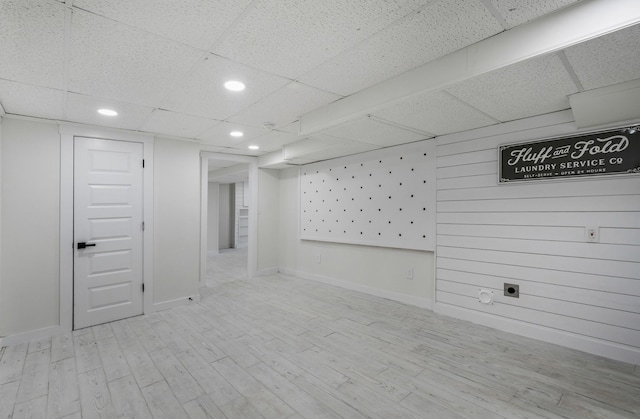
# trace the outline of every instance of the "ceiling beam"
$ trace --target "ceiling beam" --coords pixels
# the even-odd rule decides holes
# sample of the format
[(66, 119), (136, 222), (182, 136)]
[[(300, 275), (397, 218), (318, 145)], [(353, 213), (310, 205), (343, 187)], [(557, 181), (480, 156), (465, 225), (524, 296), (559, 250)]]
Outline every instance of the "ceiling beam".
[(215, 169), (208, 172), (208, 181), (216, 181), (216, 179), (233, 178), (244, 178), (248, 177), (248, 164), (244, 163), (240, 163), (230, 166), (219, 169)]
[(535, 57), (564, 49), (573, 45), (640, 23), (640, 0), (584, 0), (576, 4), (491, 37), (413, 69), (306, 114), (300, 118), (300, 135), (310, 135), (341, 124), (373, 112), (400, 100), (419, 94), (443, 89), (474, 77)]

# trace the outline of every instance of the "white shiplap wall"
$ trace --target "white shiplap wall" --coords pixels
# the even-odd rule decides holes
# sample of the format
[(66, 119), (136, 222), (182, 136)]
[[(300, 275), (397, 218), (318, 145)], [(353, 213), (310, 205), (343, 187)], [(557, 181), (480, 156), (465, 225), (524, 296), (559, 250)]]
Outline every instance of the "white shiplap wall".
[[(517, 333), (640, 365), (640, 175), (547, 180), (498, 185), (498, 145), (560, 136), (577, 133), (569, 111), (439, 138), (437, 145), (436, 311)], [(505, 297), (502, 288), (505, 282), (520, 284), (520, 299)], [(588, 226), (599, 227), (600, 243), (586, 243), (584, 228)], [(494, 292), (494, 304), (481, 304), (478, 297), (480, 288)]]

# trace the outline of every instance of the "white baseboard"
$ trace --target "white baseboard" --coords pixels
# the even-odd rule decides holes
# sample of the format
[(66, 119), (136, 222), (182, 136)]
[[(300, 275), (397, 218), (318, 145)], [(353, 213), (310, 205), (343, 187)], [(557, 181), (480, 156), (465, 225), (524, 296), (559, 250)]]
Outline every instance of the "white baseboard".
[(580, 335), (523, 322), (494, 315), (447, 304), (436, 302), (433, 310), (437, 313), (464, 320), (503, 331), (562, 346), (620, 361), (640, 366), (640, 350), (634, 348)]
[(69, 332), (68, 330), (64, 330), (61, 326), (53, 326), (45, 328), (32, 331), (20, 333), (13, 335), (11, 335), (0, 338), (0, 347), (16, 345), (34, 340), (38, 340), (48, 338)]
[(265, 276), (274, 275), (280, 272), (279, 268), (268, 268), (256, 272), (255, 276)]
[(298, 271), (280, 267), (279, 271), (283, 274), (295, 276), (305, 279), (336, 286), (347, 289), (356, 291), (375, 296), (431, 310), (433, 310), (433, 302), (427, 299), (413, 296), (392, 291), (371, 287), (364, 285), (338, 279)]
[[(164, 310), (189, 304), (189, 303), (194, 302), (200, 302), (200, 295), (196, 294), (191, 296), (183, 297), (172, 300), (156, 303), (154, 303), (151, 312), (161, 311)], [(149, 314), (148, 312), (144, 314)]]

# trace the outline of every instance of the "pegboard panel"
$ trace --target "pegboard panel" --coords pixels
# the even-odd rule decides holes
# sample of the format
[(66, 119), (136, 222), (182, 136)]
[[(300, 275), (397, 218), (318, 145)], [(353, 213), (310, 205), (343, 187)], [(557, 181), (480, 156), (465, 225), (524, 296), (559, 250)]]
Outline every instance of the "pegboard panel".
[(433, 250), (435, 246), (435, 141), (427, 141), (383, 149), (319, 163), (302, 166), (300, 173), (300, 231), (301, 239), (422, 250)]

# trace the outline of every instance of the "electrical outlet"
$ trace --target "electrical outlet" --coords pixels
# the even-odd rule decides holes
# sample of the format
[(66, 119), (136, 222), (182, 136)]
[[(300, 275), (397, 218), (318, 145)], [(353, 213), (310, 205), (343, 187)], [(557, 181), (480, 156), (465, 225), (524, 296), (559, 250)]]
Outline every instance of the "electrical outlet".
[(414, 271), (413, 268), (409, 268), (408, 270), (407, 268), (406, 278), (412, 280), (414, 275)]
[(595, 243), (599, 242), (599, 227), (585, 227), (585, 241), (588, 242)]
[(321, 264), (322, 259), (321, 254), (316, 254), (315, 256), (315, 260), (317, 264)]

